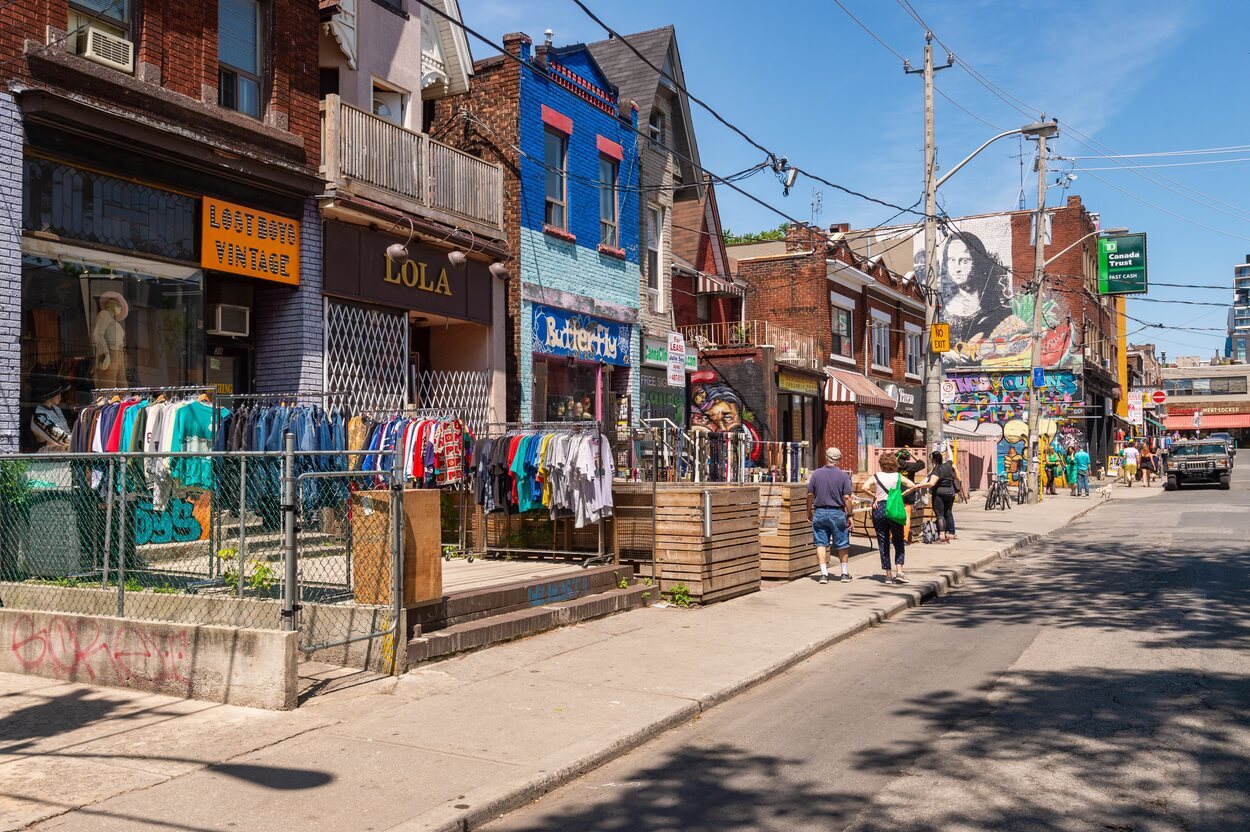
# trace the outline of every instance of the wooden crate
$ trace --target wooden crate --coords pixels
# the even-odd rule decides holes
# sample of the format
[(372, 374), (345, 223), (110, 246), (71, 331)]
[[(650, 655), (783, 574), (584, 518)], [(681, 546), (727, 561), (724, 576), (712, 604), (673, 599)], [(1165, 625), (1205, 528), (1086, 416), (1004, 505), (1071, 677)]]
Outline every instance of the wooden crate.
[[(388, 606), (392, 603), (391, 494), (388, 489), (358, 491), (352, 495), (352, 576), (355, 603)], [(439, 516), (440, 491), (432, 489), (408, 489), (403, 492), (403, 605), (408, 607), (442, 597), (441, 530)]]
[(760, 493), (760, 544), (761, 576), (766, 579), (789, 580), (813, 573), (818, 568), (818, 559), (812, 536), (812, 530), (807, 518), (807, 487), (805, 483), (774, 483), (758, 485)]

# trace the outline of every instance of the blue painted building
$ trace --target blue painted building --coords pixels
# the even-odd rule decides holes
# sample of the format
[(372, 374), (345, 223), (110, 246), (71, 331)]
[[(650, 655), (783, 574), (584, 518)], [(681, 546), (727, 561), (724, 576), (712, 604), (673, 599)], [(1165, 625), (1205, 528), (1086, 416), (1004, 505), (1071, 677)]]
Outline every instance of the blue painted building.
[(640, 289), (637, 112), (631, 105), (618, 102), (617, 93), (585, 46), (531, 48), (528, 42), (520, 43), (520, 55), (540, 71), (520, 71), (517, 108), (519, 147), (518, 266), (521, 288), (517, 310), (519, 395), (516, 409), (522, 419), (538, 421), (601, 419), (606, 427), (634, 421), (639, 393), (640, 332), (639, 325)]

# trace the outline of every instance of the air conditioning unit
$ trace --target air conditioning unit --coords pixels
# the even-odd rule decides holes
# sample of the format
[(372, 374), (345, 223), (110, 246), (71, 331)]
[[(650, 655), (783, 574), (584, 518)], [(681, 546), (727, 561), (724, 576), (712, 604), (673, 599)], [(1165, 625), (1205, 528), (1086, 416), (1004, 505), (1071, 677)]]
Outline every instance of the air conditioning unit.
[(250, 335), (250, 308), (245, 306), (218, 304), (210, 307), (210, 318), (211, 325), (207, 330), (207, 334), (221, 336), (246, 337)]
[(112, 34), (99, 28), (89, 26), (86, 30), (83, 57), (94, 62), (132, 74), (134, 67), (134, 44), (126, 39)]

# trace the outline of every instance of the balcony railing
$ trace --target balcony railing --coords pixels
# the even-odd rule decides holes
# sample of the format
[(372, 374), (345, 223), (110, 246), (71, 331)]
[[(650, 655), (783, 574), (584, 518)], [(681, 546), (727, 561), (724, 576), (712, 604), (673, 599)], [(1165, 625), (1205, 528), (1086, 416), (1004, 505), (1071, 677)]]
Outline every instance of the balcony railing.
[(503, 172), (501, 166), (481, 159), (342, 102), (338, 95), (327, 95), (321, 105), (322, 143), (322, 172), (331, 187), (366, 196), (399, 209), (427, 215), (450, 214), (501, 233), (502, 227)]
[(821, 366), (821, 361), (817, 354), (815, 338), (766, 321), (750, 320), (748, 321), (704, 324), (680, 328), (689, 348), (705, 350), (765, 347), (773, 347), (775, 361), (817, 371)]

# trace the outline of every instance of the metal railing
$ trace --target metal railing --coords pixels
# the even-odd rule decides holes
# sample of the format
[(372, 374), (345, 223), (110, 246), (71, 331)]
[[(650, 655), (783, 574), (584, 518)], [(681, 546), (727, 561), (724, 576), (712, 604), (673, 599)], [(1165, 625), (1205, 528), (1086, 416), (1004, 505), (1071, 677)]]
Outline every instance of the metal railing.
[(719, 482), (734, 483), (799, 482), (805, 479), (812, 465), (810, 443), (806, 441), (786, 442), (756, 440), (744, 433), (713, 433), (705, 431), (687, 431), (666, 418), (643, 419), (647, 429), (635, 432), (633, 441), (641, 444), (634, 456), (646, 464), (640, 466), (639, 478), (670, 482)]
[(738, 322), (724, 322), (684, 326), (679, 328), (687, 343), (700, 350), (771, 347), (778, 362), (813, 370), (819, 370), (822, 364), (817, 352), (815, 338), (772, 323), (768, 321), (749, 320)]
[(338, 95), (330, 94), (321, 103), (322, 171), (331, 187), (350, 191), (359, 183), (426, 208), (477, 221), (490, 228), (502, 230), (503, 172), (499, 164), (486, 161), (345, 103)]
[(284, 452), (59, 454), (0, 455), (0, 603), (3, 607), (198, 624), (300, 631), (299, 649), (309, 652), (365, 639), (397, 635), (398, 610), (401, 502), (392, 472), (349, 470), (349, 454), (334, 451), (302, 452), (289, 445)]

